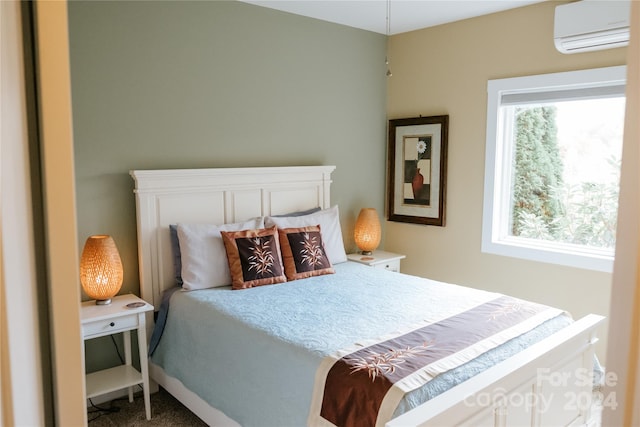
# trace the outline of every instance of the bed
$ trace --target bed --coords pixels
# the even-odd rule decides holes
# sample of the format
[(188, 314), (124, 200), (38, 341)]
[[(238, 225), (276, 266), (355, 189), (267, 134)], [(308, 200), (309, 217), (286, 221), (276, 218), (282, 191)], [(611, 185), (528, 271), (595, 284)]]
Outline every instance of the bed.
[[(333, 261), (319, 274), (238, 291), (226, 286), (168, 293), (176, 288), (176, 272), (170, 225), (183, 224), (241, 224), (267, 230), (270, 221), (289, 231), (283, 224), (301, 225), (305, 218), (331, 214), (335, 218), (337, 207), (330, 204), (331, 175), (335, 166), (284, 167), (130, 171), (135, 181), (141, 296), (158, 308), (170, 302), (165, 329), (150, 360), (150, 378), (163, 387), (208, 424), (221, 426), (358, 425), (416, 426), (593, 425), (591, 405), (596, 330), (604, 319), (594, 314), (572, 322), (563, 311), (510, 297), (345, 262), (335, 250), (336, 243), (328, 225), (299, 233), (305, 236), (318, 234)], [(454, 347), (468, 338), (450, 333), (449, 325), (462, 325), (462, 331), (477, 330), (466, 345), (436, 359), (434, 349)], [(477, 326), (481, 319), (497, 319), (512, 319), (491, 333)], [(392, 342), (399, 343), (391, 358), (402, 362), (390, 365), (383, 351), (376, 353), (371, 349), (389, 349)], [(390, 381), (396, 372), (414, 364), (410, 375)], [(389, 385), (379, 389), (369, 385), (384, 377)], [(426, 362), (409, 362), (420, 357), (432, 357)], [(414, 344), (406, 344), (406, 338), (416, 339)], [(234, 231), (222, 235), (237, 237)], [(189, 227), (180, 230), (183, 238)]]

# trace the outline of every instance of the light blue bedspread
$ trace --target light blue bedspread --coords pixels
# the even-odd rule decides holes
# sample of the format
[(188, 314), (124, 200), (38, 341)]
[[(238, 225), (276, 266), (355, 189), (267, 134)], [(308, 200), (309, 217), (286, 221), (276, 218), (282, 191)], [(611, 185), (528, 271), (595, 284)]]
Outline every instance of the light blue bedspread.
[[(321, 276), (280, 284), (233, 291), (228, 287), (173, 293), (164, 333), (151, 359), (208, 403), (246, 427), (281, 427), (306, 425), (317, 367), (324, 356), (367, 339), (378, 338), (405, 326), (446, 316), (452, 304), (463, 309), (470, 308), (500, 295), (483, 291), (452, 285), (346, 262), (335, 266), (337, 274)], [(571, 320), (566, 316), (558, 316), (526, 334), (503, 345), (456, 369), (439, 376), (424, 387), (406, 396), (396, 411), (399, 415), (567, 325)]]

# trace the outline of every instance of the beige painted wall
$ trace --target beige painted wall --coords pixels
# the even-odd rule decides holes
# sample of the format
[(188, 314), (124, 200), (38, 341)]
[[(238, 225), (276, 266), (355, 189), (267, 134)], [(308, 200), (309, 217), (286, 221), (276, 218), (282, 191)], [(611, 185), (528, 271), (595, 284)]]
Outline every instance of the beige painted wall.
[[(446, 227), (422, 226), (391, 222), (386, 223), (386, 250), (408, 254), (401, 264), (404, 272), (449, 282), (501, 292), (563, 308), (580, 317), (590, 312), (608, 315), (612, 274), (596, 272), (481, 253), (481, 242), (486, 120), (487, 80), (502, 78), (625, 64), (626, 48), (564, 56), (555, 50), (553, 42), (553, 13), (558, 1), (544, 3), (395, 36), (389, 41), (389, 59), (393, 74), (388, 85), (388, 118), (397, 118), (446, 114), (450, 115), (449, 136)], [(605, 355), (606, 331), (602, 331), (603, 339), (597, 350), (601, 358)]]

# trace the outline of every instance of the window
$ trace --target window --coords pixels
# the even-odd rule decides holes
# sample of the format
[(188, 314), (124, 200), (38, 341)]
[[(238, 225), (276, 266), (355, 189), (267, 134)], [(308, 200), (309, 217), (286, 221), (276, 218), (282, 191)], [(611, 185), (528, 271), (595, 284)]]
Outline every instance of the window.
[(624, 95), (626, 66), (587, 70), (488, 81), (487, 133), (482, 248), (483, 252), (602, 271), (612, 271), (614, 254), (625, 101)]

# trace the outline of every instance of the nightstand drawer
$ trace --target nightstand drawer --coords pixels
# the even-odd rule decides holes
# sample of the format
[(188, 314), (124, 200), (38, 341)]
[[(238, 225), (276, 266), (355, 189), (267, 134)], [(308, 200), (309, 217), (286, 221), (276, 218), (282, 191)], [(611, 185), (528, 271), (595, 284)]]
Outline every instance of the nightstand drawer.
[(373, 264), (372, 267), (377, 268), (388, 270), (394, 272), (399, 272), (400, 270), (400, 260), (392, 260), (394, 261), (390, 261), (377, 264)]
[(355, 262), (379, 269), (383, 269), (394, 272), (400, 272), (401, 264), (401, 260), (405, 258), (405, 255), (375, 250), (371, 255), (364, 255), (360, 253), (356, 253), (348, 254), (347, 257), (349, 261)]
[(104, 335), (117, 333), (123, 331), (134, 329), (138, 328), (138, 315), (136, 314), (126, 316), (122, 316), (114, 318), (96, 321), (83, 324), (83, 335), (85, 339)]

